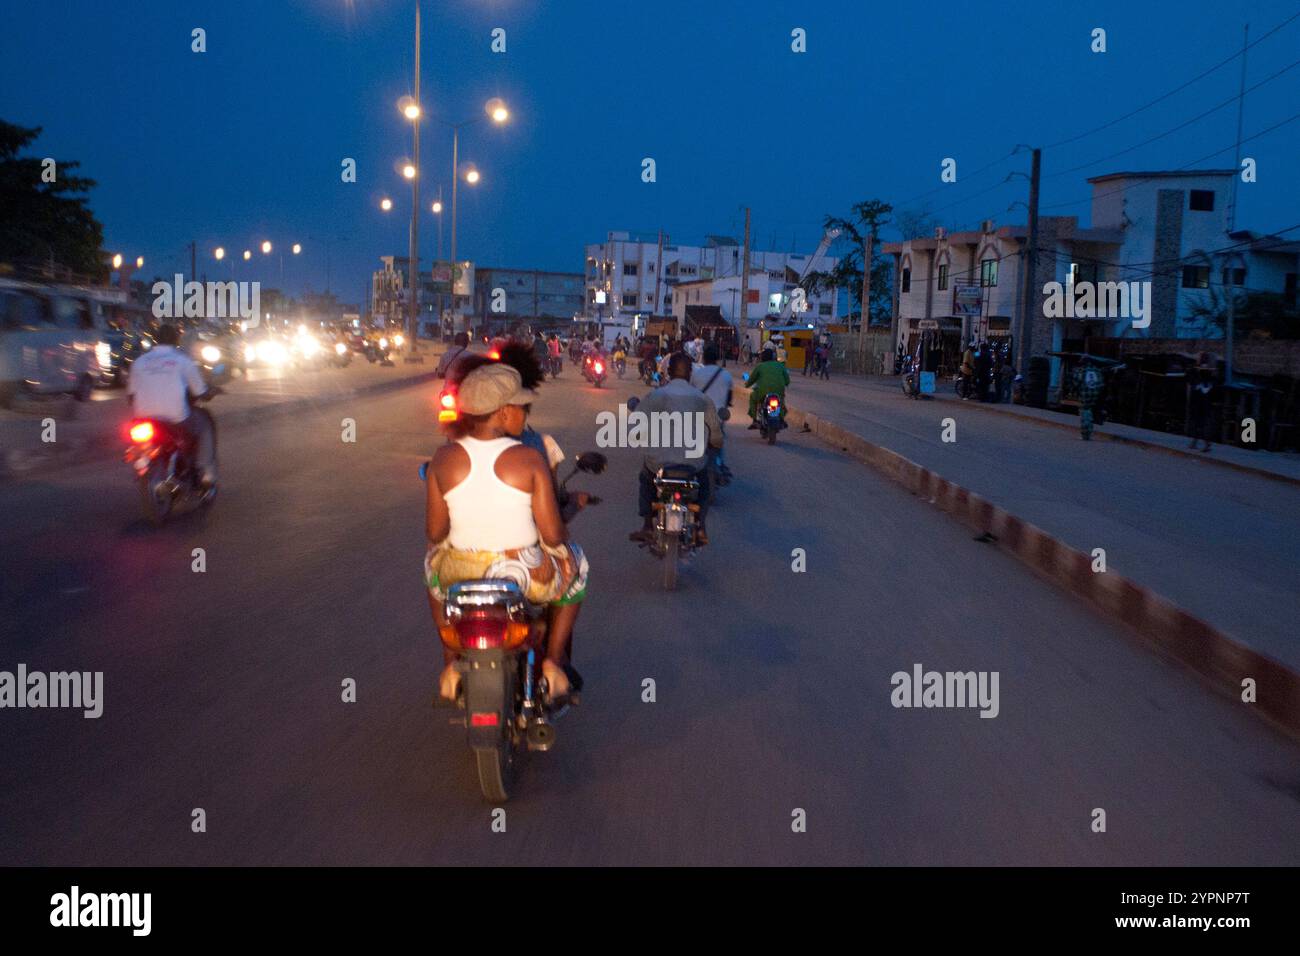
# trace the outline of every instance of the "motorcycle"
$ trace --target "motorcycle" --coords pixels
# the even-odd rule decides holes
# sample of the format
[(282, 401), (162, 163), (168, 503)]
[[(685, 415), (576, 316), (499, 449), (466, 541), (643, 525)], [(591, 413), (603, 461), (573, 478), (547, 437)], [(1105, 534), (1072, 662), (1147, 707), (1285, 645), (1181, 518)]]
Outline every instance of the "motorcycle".
[(352, 351), (346, 343), (340, 341), (334, 344), (330, 353), (329, 364), (331, 367), (344, 368), (350, 365), (352, 358)]
[(626, 372), (626, 358), (621, 356), (616, 356), (613, 361), (614, 368), (618, 378), (622, 379)]
[(550, 378), (558, 378), (563, 368), (563, 360), (561, 355), (548, 355), (547, 369)]
[(775, 445), (777, 433), (786, 427), (783, 404), (780, 396), (774, 393), (770, 393), (764, 399), (760, 407), (758, 416), (760, 437), (766, 440), (769, 445)]
[[(205, 486), (201, 483), (201, 473), (195, 462), (196, 452), (195, 439), (176, 424), (155, 419), (140, 418), (132, 420), (129, 426), (130, 444), (125, 451), (123, 460), (132, 465), (136, 474), (144, 517), (155, 527), (162, 526), (178, 504), (194, 502), (206, 512), (216, 498), (216, 484)], [(210, 386), (204, 400), (221, 393), (220, 386)]]
[[(451, 722), (464, 724), (484, 798), (497, 804), (508, 799), (514, 787), (521, 750), (547, 752), (554, 746), (556, 735), (553, 722), (580, 702), (577, 683), (564, 698), (550, 697), (542, 670), (547, 627), (544, 607), (529, 603), (515, 580), (494, 578), (465, 581), (448, 587), (445, 608), (447, 623), (439, 627), (441, 641), (458, 655), (455, 666), (461, 677), (460, 694), (454, 703), (438, 698), (439, 706), (456, 707), (465, 714)], [(568, 494), (567, 483), (578, 471), (599, 474), (605, 469), (606, 457), (596, 451), (579, 455), (572, 470), (557, 489), (561, 496)], [(428, 461), (419, 467), (420, 478), (427, 480)], [(587, 503), (600, 503), (593, 496)]]
[(679, 559), (688, 556), (700, 546), (697, 542), (700, 485), (693, 467), (679, 464), (665, 464), (658, 469), (653, 478), (655, 493), (652, 504), (654, 537), (644, 545), (657, 557), (663, 561), (663, 586), (666, 591), (675, 590)]
[(371, 364), (377, 363), (383, 366), (390, 366), (394, 364), (391, 360), (392, 347), (388, 338), (384, 336), (377, 339), (367, 339), (364, 346), (364, 355)]
[(583, 358), (582, 371), (585, 378), (597, 388), (601, 387), (608, 374), (603, 356), (592, 354)]
[(962, 399), (965, 400), (975, 397), (976, 391), (975, 381), (973, 376), (968, 374), (963, 371), (959, 371), (954, 378), (954, 386), (956, 394)]

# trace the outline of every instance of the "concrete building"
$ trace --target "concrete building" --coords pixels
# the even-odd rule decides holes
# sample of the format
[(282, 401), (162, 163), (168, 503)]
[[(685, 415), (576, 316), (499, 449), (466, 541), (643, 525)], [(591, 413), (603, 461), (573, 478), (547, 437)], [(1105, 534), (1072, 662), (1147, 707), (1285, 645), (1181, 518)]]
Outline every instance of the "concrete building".
[(494, 267), (479, 267), (475, 274), (475, 288), (472, 312), (478, 322), (490, 321), (511, 324), (524, 321), (543, 326), (569, 322), (584, 311), (584, 274)]
[[(986, 220), (980, 230), (949, 234), (939, 228), (933, 237), (886, 244), (883, 250), (894, 257), (894, 313), (898, 320), (899, 342), (910, 350), (921, 332), (931, 330), (942, 336), (946, 352), (975, 337), (1007, 336), (1026, 328), (1030, 355), (1083, 349), (1090, 339), (1202, 339), (1223, 337), (1222, 326), (1211, 318), (1228, 288), (1295, 296), (1298, 244), (1244, 231), (1228, 234), (1229, 210), (1234, 170), (1115, 173), (1092, 178), (1091, 226), (1081, 226), (1076, 217), (1039, 216), (1035, 287), (1026, 307), (1023, 276), (1028, 229), (1025, 225), (1000, 226)], [(1052, 359), (1051, 388), (1059, 385), (1060, 361)]]
[[(742, 276), (737, 275), (720, 278), (680, 282), (672, 287), (671, 314), (683, 322), (686, 306), (710, 305), (718, 307), (726, 321), (739, 328)], [(769, 316), (779, 315), (789, 302), (796, 286), (793, 274), (780, 274), (779, 279), (766, 270), (751, 270), (747, 291), (748, 297), (747, 322), (751, 328)], [(836, 292), (826, 291), (813, 296), (805, 297), (806, 310), (786, 317), (790, 320), (825, 325), (838, 321)]]
[[(410, 257), (398, 256), (381, 256), (383, 268), (373, 272), (367, 302), (372, 322), (383, 325), (405, 324)], [(451, 265), (446, 262), (433, 262), (430, 272), (419, 272), (419, 335), (432, 338), (438, 336), (443, 313), (451, 311), (450, 285)], [(458, 262), (456, 289), (456, 304), (461, 314), (466, 311), (474, 289), (475, 269), (471, 261)], [(463, 317), (453, 319), (454, 331), (465, 329), (465, 323)]]
[[(743, 248), (733, 237), (709, 236), (703, 246), (674, 244), (665, 235), (661, 249), (658, 236), (634, 236), (627, 232), (609, 232), (606, 241), (585, 247), (585, 313), (588, 318), (601, 320), (605, 325), (634, 334), (649, 315), (665, 316), (674, 310), (673, 288), (681, 283), (735, 278), (738, 302), (739, 278), (743, 269)], [(783, 282), (792, 274), (796, 279), (804, 270), (829, 271), (838, 262), (834, 257), (750, 250), (750, 271), (768, 274), (774, 281)], [(767, 311), (760, 298), (759, 317)], [(727, 300), (732, 297), (729, 291), (722, 293)]]

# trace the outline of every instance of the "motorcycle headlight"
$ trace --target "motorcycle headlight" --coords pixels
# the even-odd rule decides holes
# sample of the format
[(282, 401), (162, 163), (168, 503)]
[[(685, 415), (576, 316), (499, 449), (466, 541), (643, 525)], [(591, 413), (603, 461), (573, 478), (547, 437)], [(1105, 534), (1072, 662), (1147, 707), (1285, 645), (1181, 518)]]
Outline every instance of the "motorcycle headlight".
[(221, 351), (217, 347), (210, 345), (205, 345), (200, 351), (201, 358), (206, 362), (210, 364), (214, 364), (220, 361), (221, 357)]
[(95, 350), (96, 358), (100, 368), (106, 370), (111, 368), (111, 357), (112, 353), (111, 346), (107, 342), (100, 342), (96, 343)]
[(388, 346), (388, 341), (386, 337), (381, 337), (379, 340), (379, 347), (382, 349), (386, 349)]
[(404, 345), (404, 337), (400, 334), (394, 336), (393, 342), (394, 346), (399, 348)]
[(244, 351), (245, 361), (248, 362), (252, 362), (256, 361), (257, 355), (257, 349), (252, 345), (245, 345)]
[(341, 343), (336, 343), (334, 348), (336, 352), (339, 356), (346, 354), (347, 350), (347, 346), (343, 343), (339, 342)]

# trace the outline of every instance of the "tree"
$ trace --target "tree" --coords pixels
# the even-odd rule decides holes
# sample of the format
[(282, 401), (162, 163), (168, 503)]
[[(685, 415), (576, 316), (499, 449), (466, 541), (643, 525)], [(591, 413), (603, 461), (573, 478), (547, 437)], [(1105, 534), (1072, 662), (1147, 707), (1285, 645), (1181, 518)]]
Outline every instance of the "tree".
[(933, 237), (937, 227), (941, 225), (940, 221), (930, 212), (928, 206), (914, 209), (899, 210), (895, 218), (895, 226), (903, 241)]
[(88, 194), (95, 181), (69, 173), (81, 165), (73, 161), (56, 161), (53, 182), (44, 182), (46, 170), (43, 158), (19, 156), (41, 133), (41, 128), (24, 128), (0, 120), (0, 262), (31, 261), (61, 266), (98, 281), (106, 276), (103, 247), (103, 228), (88, 208)]
[[(888, 216), (894, 208), (883, 201), (872, 199), (853, 204), (851, 218), (826, 215), (823, 228), (840, 230), (840, 237), (850, 245), (831, 274), (831, 284), (839, 288), (860, 288), (858, 352), (861, 361), (865, 347), (865, 334), (868, 324), (881, 324), (892, 315), (889, 292), (890, 265), (878, 251), (879, 231), (891, 222)], [(870, 281), (865, 280), (864, 262), (869, 262)], [(876, 305), (872, 307), (873, 295)]]

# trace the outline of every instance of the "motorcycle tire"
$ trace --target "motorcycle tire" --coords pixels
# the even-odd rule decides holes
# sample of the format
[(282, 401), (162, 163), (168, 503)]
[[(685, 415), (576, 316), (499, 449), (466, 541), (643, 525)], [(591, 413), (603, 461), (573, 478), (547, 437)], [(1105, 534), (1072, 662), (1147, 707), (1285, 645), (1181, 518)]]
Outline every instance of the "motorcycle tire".
[(495, 748), (480, 748), (475, 750), (476, 765), (481, 791), (485, 799), (494, 803), (508, 801), (514, 781), (515, 759), (514, 750), (507, 736), (503, 735)]
[(774, 427), (767, 432), (767, 441), (769, 445), (775, 445), (777, 435), (777, 431)]
[(154, 462), (139, 480), (143, 516), (147, 522), (158, 528), (164, 524), (172, 509), (172, 498), (170, 494), (162, 497), (159, 493), (163, 477), (161, 464)]
[(663, 560), (663, 585), (666, 592), (675, 590), (677, 579), (677, 569), (680, 547), (680, 538), (676, 535), (672, 535), (665, 543), (665, 548)]

